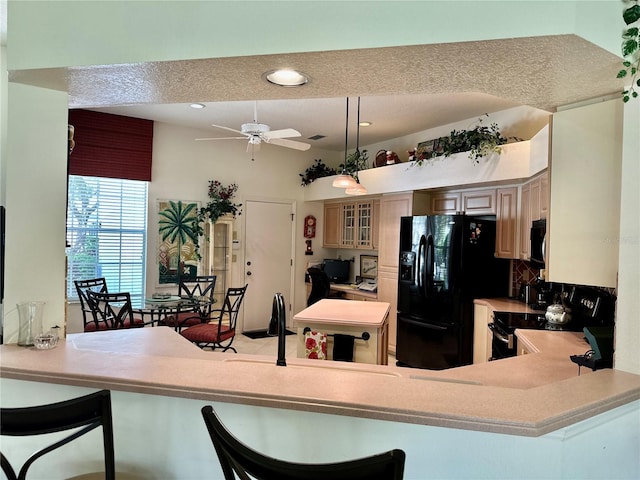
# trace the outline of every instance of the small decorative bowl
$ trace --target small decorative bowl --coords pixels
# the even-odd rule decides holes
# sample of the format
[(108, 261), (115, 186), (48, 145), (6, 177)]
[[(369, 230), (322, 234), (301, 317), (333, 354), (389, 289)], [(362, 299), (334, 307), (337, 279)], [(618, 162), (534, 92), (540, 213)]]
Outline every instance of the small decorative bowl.
[(34, 344), (37, 349), (46, 350), (54, 348), (58, 342), (58, 336), (54, 334), (48, 333), (44, 333), (46, 334), (41, 334), (37, 335), (34, 339)]

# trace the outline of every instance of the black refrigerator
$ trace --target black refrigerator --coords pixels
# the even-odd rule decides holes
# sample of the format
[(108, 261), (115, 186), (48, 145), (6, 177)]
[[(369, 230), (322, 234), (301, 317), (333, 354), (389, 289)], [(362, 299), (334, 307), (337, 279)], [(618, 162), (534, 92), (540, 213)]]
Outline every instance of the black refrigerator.
[(473, 363), (473, 299), (508, 296), (509, 260), (495, 258), (496, 223), (495, 216), (437, 215), (406, 217), (401, 217), (396, 357), (397, 365), (437, 370)]

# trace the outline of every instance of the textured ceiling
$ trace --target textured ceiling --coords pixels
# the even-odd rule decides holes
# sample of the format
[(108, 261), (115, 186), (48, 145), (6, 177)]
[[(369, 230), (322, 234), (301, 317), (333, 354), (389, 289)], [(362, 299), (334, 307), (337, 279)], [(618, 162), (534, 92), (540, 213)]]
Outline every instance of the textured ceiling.
[[(559, 106), (617, 93), (623, 88), (623, 80), (616, 79), (620, 58), (575, 35), (562, 35), (485, 41), (292, 54), (82, 67), (8, 72), (11, 81), (69, 91), (70, 108), (87, 108), (210, 130), (212, 136), (227, 136), (209, 126), (213, 123), (235, 128), (253, 119), (253, 101), (258, 100), (258, 120), (275, 129), (289, 127), (298, 129), (304, 138), (320, 133), (328, 138), (311, 143), (320, 148), (339, 149), (344, 147), (345, 97), (362, 97), (361, 119), (373, 122), (373, 126), (362, 130), (361, 144), (373, 143), (519, 105), (525, 105), (552, 112)], [(312, 81), (302, 88), (286, 88), (270, 85), (261, 78), (265, 71), (290, 65), (308, 74)], [(207, 109), (196, 111), (185, 106), (192, 102), (206, 103)]]

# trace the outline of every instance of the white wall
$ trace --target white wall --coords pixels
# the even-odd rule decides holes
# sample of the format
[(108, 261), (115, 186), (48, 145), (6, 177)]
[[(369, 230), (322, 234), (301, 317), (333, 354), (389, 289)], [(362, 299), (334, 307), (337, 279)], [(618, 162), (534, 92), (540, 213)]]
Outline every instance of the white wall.
[[(575, 479), (592, 478), (638, 479), (640, 475), (638, 412), (640, 401), (636, 401), (540, 437), (526, 437), (288, 410), (113, 391), (112, 395), (117, 471), (135, 473), (140, 479), (188, 479), (223, 478), (200, 412), (203, 405), (212, 404), (230, 431), (249, 446), (274, 457), (306, 463), (319, 463), (356, 458), (397, 448), (403, 449), (406, 454), (405, 480), (444, 479)], [(2, 406), (31, 405), (70, 398), (88, 393), (89, 389), (67, 386), (37, 383), (0, 379)], [(91, 438), (75, 441), (71, 449), (56, 451), (53, 456), (59, 478), (81, 473), (77, 468), (79, 457), (84, 464), (99, 468), (102, 463), (100, 437), (97, 431), (89, 434)], [(31, 453), (34, 440), (2, 437), (2, 451), (10, 460)], [(36, 461), (33, 478), (50, 478), (46, 469)], [(152, 436), (149, 428), (140, 428), (144, 425), (152, 425)]]

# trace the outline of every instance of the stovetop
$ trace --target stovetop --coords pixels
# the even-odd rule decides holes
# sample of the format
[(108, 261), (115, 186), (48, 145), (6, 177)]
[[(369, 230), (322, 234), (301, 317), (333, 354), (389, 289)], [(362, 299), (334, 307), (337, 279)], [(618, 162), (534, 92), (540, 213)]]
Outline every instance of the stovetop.
[(547, 322), (545, 318), (545, 312), (542, 311), (537, 313), (525, 313), (503, 312), (494, 312), (494, 322), (504, 330), (511, 332), (516, 329), (544, 329)]

